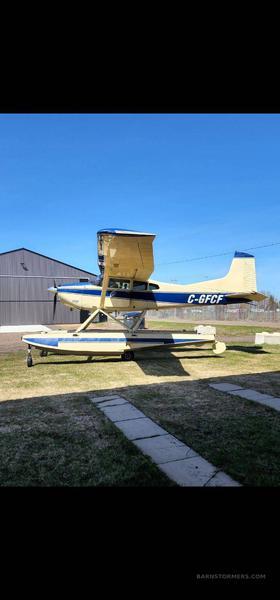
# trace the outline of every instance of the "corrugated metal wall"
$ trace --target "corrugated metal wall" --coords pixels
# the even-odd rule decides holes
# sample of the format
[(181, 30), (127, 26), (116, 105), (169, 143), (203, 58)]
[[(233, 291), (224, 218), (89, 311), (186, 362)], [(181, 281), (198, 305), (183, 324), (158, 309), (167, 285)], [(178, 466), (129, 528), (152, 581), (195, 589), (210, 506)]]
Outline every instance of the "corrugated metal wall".
[(54, 279), (57, 285), (64, 283), (93, 277), (94, 273), (89, 273), (71, 266), (33, 252), (26, 249), (15, 250), (0, 255), (0, 325), (35, 324), (70, 323), (80, 323), (80, 311), (70, 309), (57, 302), (55, 319), (53, 322), (53, 295), (46, 290), (53, 285)]

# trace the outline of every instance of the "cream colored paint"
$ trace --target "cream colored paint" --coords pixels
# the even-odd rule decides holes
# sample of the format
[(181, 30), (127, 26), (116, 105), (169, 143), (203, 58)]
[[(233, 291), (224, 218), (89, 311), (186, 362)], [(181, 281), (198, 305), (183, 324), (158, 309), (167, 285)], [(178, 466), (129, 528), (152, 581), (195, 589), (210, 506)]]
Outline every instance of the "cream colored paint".
[(110, 262), (109, 277), (116, 277), (134, 279), (146, 281), (154, 270), (153, 247), (152, 246), (155, 235), (147, 234), (129, 236), (129, 234), (121, 235), (104, 234), (99, 237), (98, 246), (98, 251), (105, 256), (105, 265), (108, 257)]
[(210, 280), (189, 284), (173, 284), (151, 280), (152, 283), (157, 283), (162, 291), (195, 292), (199, 292), (208, 293), (213, 292), (244, 293), (251, 293), (257, 291), (255, 261), (254, 257), (250, 258), (233, 258), (229, 271), (225, 277), (217, 279)]
[[(78, 353), (86, 355), (97, 354), (121, 354), (126, 350), (137, 350), (162, 346), (166, 347), (170, 346), (176, 348), (175, 340), (182, 341), (177, 345), (202, 345), (215, 342), (215, 334), (209, 334), (201, 335), (190, 332), (188, 333), (144, 331), (139, 332), (134, 336), (127, 332), (121, 331), (116, 332), (108, 331), (92, 331), (82, 332), (74, 337), (72, 332), (65, 332), (61, 330), (55, 331), (53, 330), (45, 334), (36, 335), (36, 340), (43, 339), (41, 344), (39, 340), (34, 343), (35, 346), (51, 352), (74, 353)], [(60, 338), (64, 338), (55, 347), (46, 345), (46, 340)], [(107, 342), (98, 341), (98, 338), (110, 340), (115, 337), (119, 341)], [(31, 335), (21, 338), (25, 343), (33, 345), (29, 340)], [(162, 342), (167, 339), (170, 339), (170, 344)], [(92, 341), (82, 342), (83, 339), (90, 340), (92, 337)], [(152, 337), (152, 342), (145, 340)], [(69, 342), (65, 341), (69, 338)]]
[[(225, 277), (186, 285), (165, 283), (152, 280), (148, 280), (152, 283), (158, 284), (159, 289), (154, 291), (196, 293), (228, 293), (248, 295), (249, 299), (261, 300), (263, 296), (256, 293), (257, 287), (256, 280), (255, 261), (254, 257), (246, 258), (233, 258), (229, 271)], [(156, 302), (131, 299), (110, 297), (106, 296), (104, 308), (107, 312), (130, 310), (136, 309), (147, 310), (165, 308), (173, 308), (187, 305), (184, 303), (178, 303)], [(93, 311), (100, 306), (100, 302), (101, 296), (94, 296), (78, 294), (69, 294), (59, 293), (60, 302), (75, 308)], [(90, 287), (85, 285), (83, 289), (101, 290), (101, 288), (93, 285)]]

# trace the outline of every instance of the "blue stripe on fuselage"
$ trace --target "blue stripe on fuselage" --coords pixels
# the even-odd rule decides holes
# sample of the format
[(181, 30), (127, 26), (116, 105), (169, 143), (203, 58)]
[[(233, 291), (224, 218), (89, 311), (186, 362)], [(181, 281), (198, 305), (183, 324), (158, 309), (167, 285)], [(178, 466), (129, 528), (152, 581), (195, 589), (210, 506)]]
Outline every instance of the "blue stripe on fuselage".
[[(128, 299), (138, 301), (155, 302), (153, 303), (162, 302), (172, 304), (205, 305), (244, 303), (251, 301), (244, 298), (235, 298), (231, 295), (229, 298), (226, 293), (188, 293), (182, 292), (156, 291), (146, 291), (124, 290), (106, 290), (106, 297), (109, 297), (119, 299)], [(64, 289), (64, 287), (58, 287), (58, 293), (68, 293), (97, 296), (101, 296), (101, 289)]]
[[(69, 289), (64, 286), (62, 287), (58, 287), (57, 289), (58, 293), (70, 293), (74, 294), (93, 295), (101, 296), (102, 291), (101, 287), (100, 289)], [(106, 292), (106, 296), (110, 296), (112, 292), (107, 290)], [(86, 283), (82, 284), (80, 285), (86, 285)]]

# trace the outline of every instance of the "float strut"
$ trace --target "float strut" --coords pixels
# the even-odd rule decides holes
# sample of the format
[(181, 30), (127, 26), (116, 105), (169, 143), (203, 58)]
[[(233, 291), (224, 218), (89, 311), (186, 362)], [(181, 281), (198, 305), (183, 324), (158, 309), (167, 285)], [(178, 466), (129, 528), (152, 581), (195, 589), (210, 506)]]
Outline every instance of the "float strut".
[(93, 313), (91, 313), (89, 317), (76, 329), (75, 334), (77, 334), (82, 331), (86, 329), (90, 324), (98, 313), (101, 312), (100, 309), (96, 309)]
[(30, 367), (34, 364), (33, 363), (31, 351), (31, 347), (32, 346), (28, 345), (28, 349), (27, 353), (28, 351), (27, 358), (27, 366)]

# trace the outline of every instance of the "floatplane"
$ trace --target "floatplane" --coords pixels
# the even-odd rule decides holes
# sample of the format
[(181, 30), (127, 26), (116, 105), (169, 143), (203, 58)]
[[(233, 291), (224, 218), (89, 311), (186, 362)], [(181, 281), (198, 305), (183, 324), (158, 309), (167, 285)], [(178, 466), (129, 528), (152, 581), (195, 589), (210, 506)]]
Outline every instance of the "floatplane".
[[(214, 334), (197, 334), (190, 332), (170, 332), (146, 330), (140, 328), (147, 311), (184, 307), (223, 305), (244, 303), (262, 300), (265, 296), (257, 292), (255, 264), (255, 256), (242, 252), (236, 252), (227, 275), (222, 278), (184, 285), (165, 283), (149, 279), (154, 270), (153, 243), (156, 234), (120, 229), (103, 229), (97, 232), (98, 261), (100, 275), (88, 282), (70, 283), (57, 286), (55, 282), (49, 291), (54, 294), (54, 313), (57, 299), (72, 309), (87, 310), (91, 315), (74, 331), (54, 330), (33, 335), (22, 336), (22, 341), (28, 345), (27, 366), (33, 366), (31, 351), (32, 347), (39, 349), (42, 357), (50, 353), (84, 355), (90, 358), (95, 355), (120, 355), (123, 360), (133, 360), (135, 350), (164, 347), (175, 348), (189, 345), (202, 346), (211, 343), (214, 354), (221, 354), (226, 348), (224, 343), (216, 340)], [(87, 329), (100, 312), (122, 325), (124, 330)], [(131, 320), (116, 316), (120, 313), (132, 313)]]

